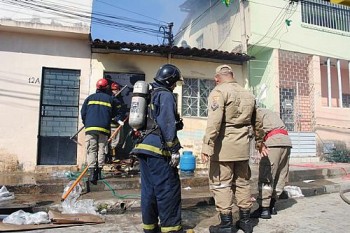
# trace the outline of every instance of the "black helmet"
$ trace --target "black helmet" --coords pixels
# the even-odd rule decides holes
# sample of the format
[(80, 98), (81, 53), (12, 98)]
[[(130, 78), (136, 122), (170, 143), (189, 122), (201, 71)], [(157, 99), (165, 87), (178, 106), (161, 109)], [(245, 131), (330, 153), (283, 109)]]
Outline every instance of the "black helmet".
[(178, 81), (183, 80), (179, 69), (175, 66), (170, 64), (165, 64), (159, 69), (154, 79), (157, 82), (167, 87), (170, 87)]

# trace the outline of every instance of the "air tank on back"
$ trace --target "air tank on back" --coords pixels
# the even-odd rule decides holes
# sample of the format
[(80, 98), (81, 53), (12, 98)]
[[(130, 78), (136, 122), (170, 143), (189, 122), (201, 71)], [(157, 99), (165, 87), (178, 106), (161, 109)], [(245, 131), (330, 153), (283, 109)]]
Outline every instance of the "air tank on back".
[(143, 81), (137, 81), (134, 86), (133, 92), (133, 96), (131, 100), (130, 112), (129, 117), (129, 124), (133, 129), (137, 130), (141, 129), (145, 126), (147, 113), (147, 103), (149, 90), (149, 86), (147, 82)]

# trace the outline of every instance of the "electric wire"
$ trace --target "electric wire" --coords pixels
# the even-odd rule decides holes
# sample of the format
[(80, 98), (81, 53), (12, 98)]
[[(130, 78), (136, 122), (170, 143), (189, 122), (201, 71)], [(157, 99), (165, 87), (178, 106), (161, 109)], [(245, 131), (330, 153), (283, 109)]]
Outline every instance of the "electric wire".
[[(291, 13), (287, 12), (291, 9), (287, 8), (280, 23), (275, 27), (276, 29), (275, 33), (270, 37), (268, 38), (270, 38), (267, 42), (259, 44), (264, 46), (258, 51), (253, 55), (256, 56), (260, 54), (274, 39), (277, 39), (277, 35), (281, 32), (282, 29), (286, 19), (291, 17), (295, 12), (295, 11)], [(279, 44), (281, 39), (281, 38), (286, 32), (279, 37)], [(288, 33), (288, 29), (287, 27), (287, 31)], [(289, 14), (291, 15), (288, 15)]]
[[(92, 21), (96, 23), (114, 28), (120, 29), (126, 31), (141, 33), (147, 34), (152, 36), (156, 36), (165, 35), (159, 32), (158, 26), (160, 25), (140, 20), (134, 20), (130, 18), (124, 17), (118, 17), (98, 12), (94, 13), (91, 15), (89, 11), (78, 10), (74, 8), (63, 5), (58, 5), (48, 1), (46, 3), (38, 2), (34, 0), (30, 1), (20, 1), (0, 0), (2, 2), (9, 5), (14, 6), (20, 7), (26, 9), (30, 9), (37, 12), (48, 13), (68, 18), (81, 20), (87, 22)], [(124, 21), (151, 26), (158, 27), (155, 29), (138, 26), (126, 23), (122, 23), (119, 21)]]
[[(284, 16), (286, 13), (287, 8), (288, 10), (289, 4), (289, 3), (285, 5), (279, 13), (271, 24), (267, 31), (266, 32), (258, 41), (251, 45), (250, 45), (248, 49), (252, 51), (253, 48), (263, 40), (264, 40), (265, 36), (266, 38), (268, 34), (274, 30), (274, 24), (279, 21), (281, 21), (281, 20)], [(283, 14), (284, 12), (284, 15)]]
[(109, 3), (107, 3), (101, 0), (95, 0), (96, 2), (100, 2), (104, 4), (108, 5), (112, 7), (126, 11), (137, 15), (142, 16), (146, 18), (148, 18), (158, 22), (161, 22), (166, 24), (167, 22), (160, 20), (156, 19), (152, 17), (147, 16), (133, 11), (128, 10), (124, 8), (119, 7)]

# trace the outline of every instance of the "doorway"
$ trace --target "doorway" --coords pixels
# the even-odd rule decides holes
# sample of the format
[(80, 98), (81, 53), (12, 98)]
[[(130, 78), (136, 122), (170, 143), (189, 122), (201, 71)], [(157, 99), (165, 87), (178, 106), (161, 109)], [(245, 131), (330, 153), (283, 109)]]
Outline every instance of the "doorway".
[(75, 165), (77, 161), (77, 144), (70, 139), (70, 136), (74, 134), (77, 130), (78, 125), (79, 109), (80, 75), (80, 70), (75, 70), (48, 68), (43, 67), (40, 107), (40, 116), (38, 140), (38, 165)]
[[(145, 81), (145, 74), (129, 73), (107, 72), (105, 72), (104, 77), (111, 82), (116, 82), (121, 85), (122, 89), (126, 84), (126, 87), (120, 94), (122, 98), (125, 105), (126, 111), (129, 112), (133, 90), (133, 87), (136, 82), (140, 80)], [(117, 146), (116, 151), (117, 157), (121, 159), (125, 159), (129, 158), (129, 154), (133, 147), (132, 139), (128, 136), (132, 128), (126, 123), (123, 127), (121, 138), (122, 142)]]

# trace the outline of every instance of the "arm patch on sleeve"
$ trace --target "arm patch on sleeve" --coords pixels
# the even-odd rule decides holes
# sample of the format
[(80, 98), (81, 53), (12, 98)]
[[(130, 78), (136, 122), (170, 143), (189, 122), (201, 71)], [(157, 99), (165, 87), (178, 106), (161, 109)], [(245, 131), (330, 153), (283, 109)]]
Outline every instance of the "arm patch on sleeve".
[(210, 108), (211, 106), (212, 111), (214, 111), (219, 108), (219, 103), (217, 101), (219, 97), (220, 96), (213, 96), (212, 99), (211, 104)]

